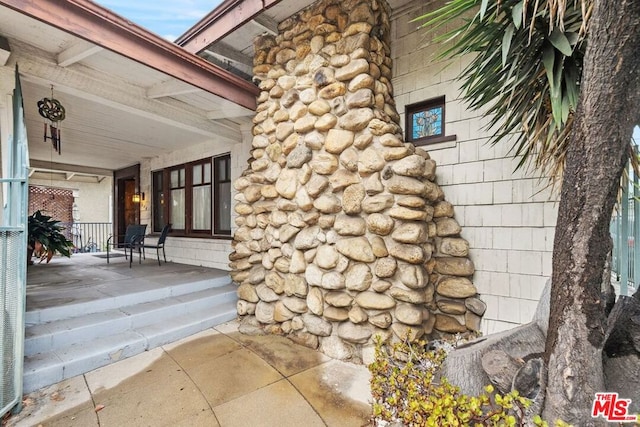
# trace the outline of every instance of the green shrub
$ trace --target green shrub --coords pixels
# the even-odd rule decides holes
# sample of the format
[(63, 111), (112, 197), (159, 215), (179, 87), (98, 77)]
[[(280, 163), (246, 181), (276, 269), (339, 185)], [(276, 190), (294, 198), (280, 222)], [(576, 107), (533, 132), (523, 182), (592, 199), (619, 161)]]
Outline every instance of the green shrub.
[[(463, 394), (458, 387), (449, 383), (446, 378), (437, 378), (438, 371), (447, 354), (446, 346), (430, 350), (424, 341), (411, 344), (408, 340), (389, 346), (378, 340), (376, 344), (375, 361), (368, 366), (371, 373), (371, 390), (374, 401), (373, 406), (373, 414), (375, 425), (382, 426), (392, 423), (400, 423), (406, 427), (479, 426), (523, 426), (525, 411), (532, 403), (514, 391), (504, 395), (497, 393), (491, 385), (486, 386), (484, 393), (477, 397)], [(536, 416), (534, 422), (537, 426), (548, 427), (548, 424)], [(556, 427), (568, 426), (566, 423), (557, 422)]]

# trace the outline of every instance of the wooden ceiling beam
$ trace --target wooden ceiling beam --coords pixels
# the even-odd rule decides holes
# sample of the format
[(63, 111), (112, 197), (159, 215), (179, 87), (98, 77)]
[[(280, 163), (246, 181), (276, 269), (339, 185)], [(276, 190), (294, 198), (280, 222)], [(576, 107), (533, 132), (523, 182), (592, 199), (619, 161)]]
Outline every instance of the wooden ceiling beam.
[(265, 15), (258, 15), (250, 21), (253, 25), (257, 26), (267, 32), (274, 36), (278, 34), (277, 22)]
[(166, 81), (148, 88), (146, 92), (147, 98), (154, 99), (179, 95), (201, 92), (202, 89), (197, 88), (180, 81), (172, 79), (173, 80)]
[(58, 173), (71, 174), (94, 175), (99, 176), (110, 177), (113, 175), (113, 171), (106, 169), (75, 165), (38, 160), (30, 159), (30, 166), (31, 172), (38, 171), (42, 171)]
[(253, 69), (253, 59), (247, 55), (243, 54), (236, 50), (226, 43), (219, 41), (212, 46), (203, 52), (213, 55), (217, 55), (246, 66), (251, 70)]
[(62, 67), (67, 67), (105, 49), (103, 48), (82, 40), (81, 41), (64, 50), (57, 55), (57, 64)]

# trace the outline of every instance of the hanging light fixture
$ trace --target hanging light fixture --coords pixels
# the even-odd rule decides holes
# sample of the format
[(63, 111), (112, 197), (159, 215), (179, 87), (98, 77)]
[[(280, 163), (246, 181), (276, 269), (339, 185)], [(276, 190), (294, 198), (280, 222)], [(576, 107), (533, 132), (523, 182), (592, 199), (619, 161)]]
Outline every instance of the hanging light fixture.
[[(39, 114), (50, 123), (44, 122), (44, 142), (50, 139), (55, 152), (56, 150), (60, 156), (61, 152), (61, 139), (60, 122), (65, 119), (65, 109), (59, 101), (54, 98), (53, 93), (53, 84), (51, 87), (51, 98), (44, 98), (37, 103)], [(47, 130), (47, 124), (49, 128)]]

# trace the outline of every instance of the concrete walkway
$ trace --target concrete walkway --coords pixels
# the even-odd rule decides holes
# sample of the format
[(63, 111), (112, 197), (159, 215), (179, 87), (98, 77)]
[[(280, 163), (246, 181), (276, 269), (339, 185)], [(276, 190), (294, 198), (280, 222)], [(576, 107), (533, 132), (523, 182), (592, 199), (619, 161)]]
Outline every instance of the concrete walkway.
[(282, 337), (274, 336), (249, 336), (240, 334), (234, 321), (65, 381), (27, 395), (22, 412), (8, 419), (7, 426), (158, 426), (257, 427), (316, 426), (357, 427), (370, 425), (371, 414), (368, 370), (364, 367), (334, 360)]

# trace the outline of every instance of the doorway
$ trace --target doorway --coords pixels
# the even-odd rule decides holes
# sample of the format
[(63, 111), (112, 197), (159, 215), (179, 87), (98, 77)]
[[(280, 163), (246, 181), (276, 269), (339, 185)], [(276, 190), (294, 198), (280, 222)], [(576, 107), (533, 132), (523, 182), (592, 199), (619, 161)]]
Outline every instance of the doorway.
[(127, 225), (140, 223), (140, 203), (134, 201), (134, 196), (139, 190), (139, 177), (140, 165), (138, 164), (133, 166), (115, 171), (114, 174), (114, 198), (115, 202), (114, 207), (114, 232), (118, 237), (118, 242), (123, 244), (123, 241)]

